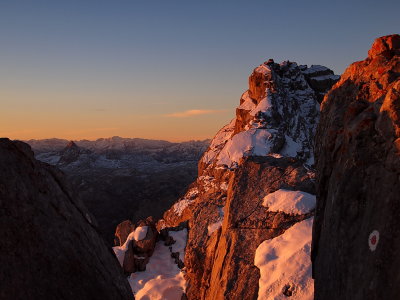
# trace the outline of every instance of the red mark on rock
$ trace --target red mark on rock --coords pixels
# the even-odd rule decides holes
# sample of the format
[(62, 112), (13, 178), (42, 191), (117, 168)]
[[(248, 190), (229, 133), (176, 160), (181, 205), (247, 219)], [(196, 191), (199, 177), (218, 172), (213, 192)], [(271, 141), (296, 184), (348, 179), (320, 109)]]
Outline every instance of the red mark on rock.
[(379, 242), (379, 232), (377, 230), (373, 230), (375, 231), (372, 231), (370, 235), (369, 234), (368, 243), (369, 247), (371, 251), (375, 251), (376, 248)]

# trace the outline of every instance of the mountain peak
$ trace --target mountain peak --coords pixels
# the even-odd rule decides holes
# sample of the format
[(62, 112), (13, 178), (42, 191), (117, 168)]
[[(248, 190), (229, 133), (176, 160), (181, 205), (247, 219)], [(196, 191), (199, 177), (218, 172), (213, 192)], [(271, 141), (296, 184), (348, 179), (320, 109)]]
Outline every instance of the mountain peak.
[(224, 165), (232, 167), (238, 164), (241, 158), (248, 156), (256, 156), (277, 155), (294, 157), (313, 164), (313, 138), (319, 115), (319, 101), (330, 87), (340, 78), (329, 68), (313, 64), (310, 68), (290, 61), (285, 61), (279, 64), (271, 59), (255, 68), (249, 78), (249, 89), (242, 95), (239, 106), (236, 110), (236, 118), (217, 133), (211, 144), (209, 149), (204, 155), (200, 167), (200, 174), (203, 168), (210, 167), (214, 165)]
[(59, 163), (64, 164), (69, 164), (77, 160), (82, 152), (81, 148), (73, 141), (70, 141), (66, 146), (60, 153), (60, 156)]
[(77, 148), (79, 148), (74, 141), (71, 140), (71, 142), (70, 140), (66, 146), (66, 149)]

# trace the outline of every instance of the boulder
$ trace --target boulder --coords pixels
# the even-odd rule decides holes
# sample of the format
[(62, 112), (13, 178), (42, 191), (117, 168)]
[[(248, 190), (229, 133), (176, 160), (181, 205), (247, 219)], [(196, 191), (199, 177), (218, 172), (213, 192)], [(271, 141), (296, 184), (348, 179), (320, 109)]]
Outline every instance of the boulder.
[(115, 237), (114, 242), (115, 240), (115, 246), (122, 246), (125, 242), (130, 233), (134, 231), (135, 230), (135, 226), (130, 220), (126, 220), (118, 224), (118, 225), (115, 232)]

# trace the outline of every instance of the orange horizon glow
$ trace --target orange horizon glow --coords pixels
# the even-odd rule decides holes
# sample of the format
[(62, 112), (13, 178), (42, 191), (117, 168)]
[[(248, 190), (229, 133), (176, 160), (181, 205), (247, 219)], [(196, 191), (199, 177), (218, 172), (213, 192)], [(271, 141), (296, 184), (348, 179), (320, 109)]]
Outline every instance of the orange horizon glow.
[(132, 139), (139, 138), (137, 139), (156, 140), (161, 140), (170, 142), (174, 143), (178, 143), (192, 141), (202, 141), (207, 140), (213, 138), (215, 134), (211, 136), (197, 137), (189, 138), (169, 137), (171, 138), (165, 137), (160, 137), (154, 136), (156, 137), (140, 136), (123, 136), (119, 135), (101, 136), (88, 136), (78, 137), (74, 138), (70, 136), (45, 136), (37, 138), (37, 137), (26, 136), (4, 135), (0, 135), (0, 138), (7, 138), (11, 140), (17, 140), (27, 142), (31, 140), (39, 140), (58, 139), (70, 141), (79, 141), (84, 140), (91, 141), (95, 141), (99, 139), (110, 139), (114, 137), (117, 137), (125, 139)]
[[(105, 127), (95, 127), (88, 124), (89, 122), (77, 119), (68, 122), (61, 117), (51, 120), (48, 119), (32, 118), (26, 115), (24, 120), (8, 122), (7, 118), (0, 119), (0, 136), (14, 140), (18, 140), (27, 141), (33, 139), (38, 140), (55, 138), (60, 139), (79, 141), (80, 140), (96, 140), (100, 138), (110, 138), (116, 136), (126, 138), (138, 138), (154, 140), (164, 140), (172, 142), (182, 142), (192, 140), (203, 140), (213, 138), (219, 129), (227, 123), (233, 116), (233, 112), (218, 111), (208, 114), (200, 114), (193, 116), (183, 117), (179, 115), (175, 117), (165, 115), (151, 116), (136, 116), (129, 118), (106, 117), (101, 120), (93, 120), (89, 123), (96, 124), (101, 123)], [(86, 119), (92, 119), (89, 113)], [(53, 124), (48, 127), (47, 124)]]

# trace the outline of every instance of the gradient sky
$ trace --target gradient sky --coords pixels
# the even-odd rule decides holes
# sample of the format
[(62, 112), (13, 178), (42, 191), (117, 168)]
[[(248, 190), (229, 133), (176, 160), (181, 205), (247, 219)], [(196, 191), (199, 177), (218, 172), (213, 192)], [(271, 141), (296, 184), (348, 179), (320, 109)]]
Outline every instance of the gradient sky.
[(279, 62), (287, 59), (303, 64), (324, 64), (340, 75), (351, 62), (365, 58), (375, 37), (400, 32), (400, 1), (323, 1), (290, 1), (286, 0), (266, 1), (137, 1), (97, 0), (39, 1), (0, 0), (0, 135), (16, 139), (46, 138), (89, 139), (114, 136), (165, 139), (175, 141), (210, 138), (233, 117), (242, 92), (247, 89), (247, 79), (253, 68), (269, 58)]

